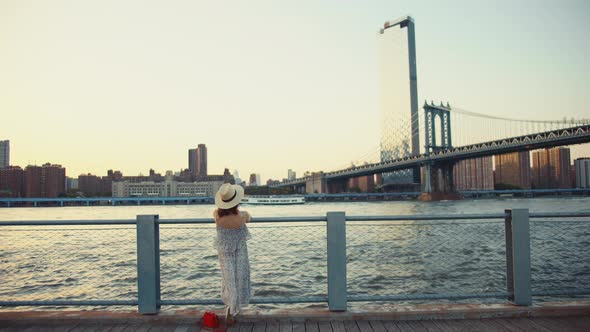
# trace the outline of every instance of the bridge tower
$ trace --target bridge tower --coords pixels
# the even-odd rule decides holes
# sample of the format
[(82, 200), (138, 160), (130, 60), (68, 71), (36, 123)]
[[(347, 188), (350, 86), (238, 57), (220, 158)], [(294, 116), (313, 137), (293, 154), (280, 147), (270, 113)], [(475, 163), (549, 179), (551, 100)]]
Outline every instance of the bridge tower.
[[(425, 102), (424, 106), (425, 140), (425, 155), (428, 156), (439, 151), (452, 148), (450, 106), (450, 104), (437, 106)], [(453, 170), (454, 162), (450, 161), (436, 163), (429, 161), (424, 166), (424, 172), (423, 177), (424, 187), (423, 192), (420, 196), (421, 200), (459, 199), (460, 198), (454, 187), (453, 180)], [(437, 121), (440, 121), (440, 142), (437, 141)]]

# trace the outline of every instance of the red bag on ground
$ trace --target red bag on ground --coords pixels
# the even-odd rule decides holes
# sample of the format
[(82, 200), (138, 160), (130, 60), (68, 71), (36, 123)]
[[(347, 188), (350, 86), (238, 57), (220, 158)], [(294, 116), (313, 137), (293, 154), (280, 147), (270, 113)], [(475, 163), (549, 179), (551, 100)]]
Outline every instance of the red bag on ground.
[(219, 329), (220, 325), (219, 317), (213, 312), (208, 311), (203, 314), (203, 316), (201, 319), (200, 324), (202, 328), (215, 331), (215, 332), (220, 331), (226, 331), (226, 329), (225, 328)]

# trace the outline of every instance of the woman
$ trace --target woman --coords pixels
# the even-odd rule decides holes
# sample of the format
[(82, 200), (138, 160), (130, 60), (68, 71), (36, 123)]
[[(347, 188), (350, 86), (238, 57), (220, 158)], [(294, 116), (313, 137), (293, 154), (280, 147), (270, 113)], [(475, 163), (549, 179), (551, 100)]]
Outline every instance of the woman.
[(246, 224), (250, 221), (251, 217), (247, 211), (238, 211), (238, 206), (244, 195), (242, 186), (227, 184), (221, 186), (215, 197), (215, 203), (217, 207), (213, 215), (216, 223), (217, 235), (216, 243), (222, 276), (222, 299), (226, 307), (225, 314), (226, 324), (230, 325), (234, 323), (234, 318), (242, 307), (249, 303), (251, 292), (249, 259), (246, 242), (250, 237)]

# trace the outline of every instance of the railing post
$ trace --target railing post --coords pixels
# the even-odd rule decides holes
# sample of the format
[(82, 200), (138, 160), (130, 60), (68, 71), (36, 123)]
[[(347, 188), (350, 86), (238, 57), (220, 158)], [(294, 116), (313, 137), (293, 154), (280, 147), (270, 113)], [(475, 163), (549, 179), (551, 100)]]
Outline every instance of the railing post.
[(158, 215), (137, 215), (137, 271), (138, 293), (138, 309), (140, 314), (156, 314), (160, 306), (158, 303), (160, 299), (160, 260)]
[(529, 209), (506, 209), (505, 215), (506, 253), (507, 275), (507, 292), (514, 294), (509, 298), (514, 304), (528, 306), (532, 304), (531, 285), (530, 248)]
[(330, 311), (346, 311), (347, 307), (346, 262), (347, 258), (346, 253), (346, 221), (344, 212), (327, 212), (327, 264), (328, 272), (328, 303)]

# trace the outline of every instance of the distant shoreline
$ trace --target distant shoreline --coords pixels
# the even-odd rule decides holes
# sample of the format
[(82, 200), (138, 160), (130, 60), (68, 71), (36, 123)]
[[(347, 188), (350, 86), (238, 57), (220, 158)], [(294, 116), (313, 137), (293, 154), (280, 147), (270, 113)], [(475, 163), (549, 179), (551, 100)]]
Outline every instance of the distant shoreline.
[[(125, 206), (148, 205), (214, 205), (214, 197), (197, 196), (195, 197), (100, 197), (76, 198), (0, 198), (0, 208), (5, 207), (49, 207), (84, 206)], [(573, 189), (554, 189), (520, 190), (474, 191), (464, 191), (459, 193), (462, 199), (522, 198), (561, 197), (590, 197), (590, 188), (575, 188)], [(389, 192), (387, 193), (350, 193), (328, 194), (303, 194), (307, 202), (321, 202), (392, 201), (417, 200), (421, 192)]]

